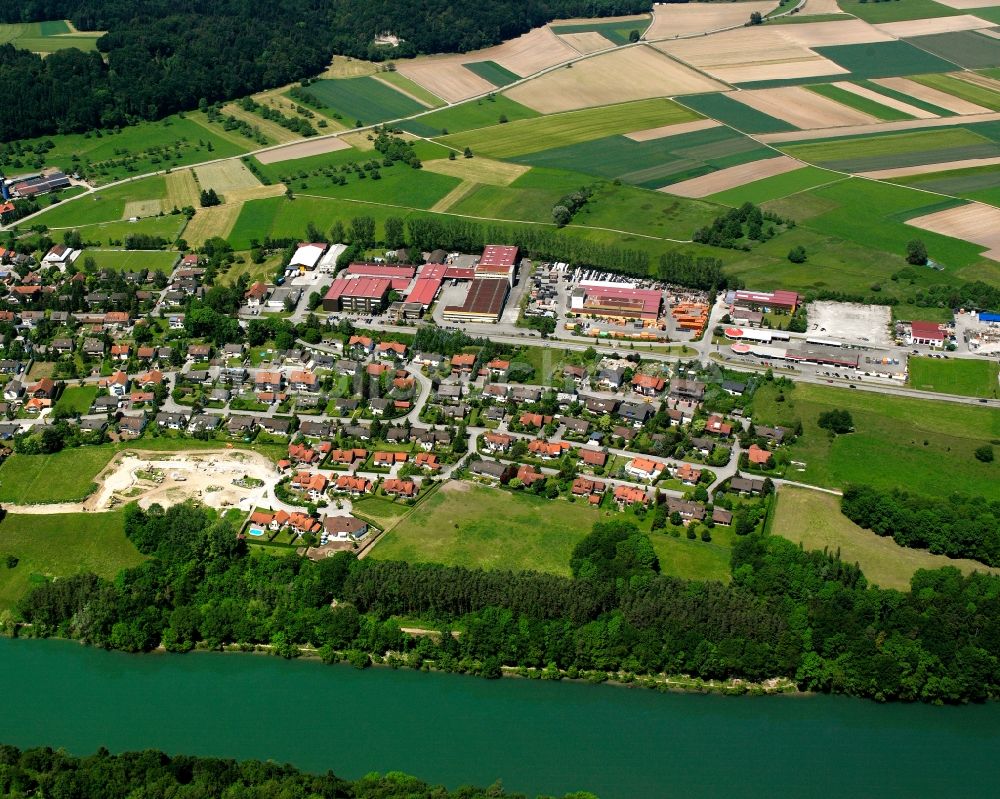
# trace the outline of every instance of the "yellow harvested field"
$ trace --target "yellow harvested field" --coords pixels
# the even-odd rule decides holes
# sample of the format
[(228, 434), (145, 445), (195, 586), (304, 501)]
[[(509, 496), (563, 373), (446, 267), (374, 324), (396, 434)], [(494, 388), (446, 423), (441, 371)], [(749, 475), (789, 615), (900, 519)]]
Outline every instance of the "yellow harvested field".
[(876, 179), (889, 179), (947, 171), (1000, 165), (1000, 157), (989, 157), (991, 158), (968, 159), (939, 163), (917, 165), (906, 167), (893, 168), (857, 173), (861, 176)]
[(833, 82), (832, 85), (843, 90), (878, 103), (887, 107), (892, 108), (919, 119), (926, 119), (937, 118), (938, 115), (900, 100), (884, 95), (862, 86), (846, 81)]
[(207, 208), (198, 208), (195, 215), (187, 224), (182, 234), (189, 246), (200, 247), (209, 239), (217, 236), (224, 238), (231, 232), (244, 204), (236, 202)]
[(374, 150), (374, 141), (368, 137), (373, 135), (365, 131), (352, 132), (339, 137), (341, 141), (345, 142), (356, 149), (364, 151), (369, 151)]
[(872, 82), (895, 91), (904, 93), (913, 98), (931, 104), (960, 115), (988, 114), (991, 110), (937, 89), (932, 88), (906, 78), (892, 78), (876, 79)]
[(142, 218), (159, 215), (164, 209), (162, 200), (158, 199), (149, 199), (147, 200), (140, 200), (130, 201), (126, 203), (123, 214), (123, 219), (129, 219), (133, 217)]
[(953, 16), (895, 22), (876, 25), (878, 29), (896, 38), (904, 38), (993, 27), (994, 23), (970, 15)]
[(799, 78), (847, 74), (847, 70), (807, 48), (796, 43), (781, 32), (782, 27), (809, 27), (803, 26), (785, 26), (746, 28), (701, 38), (660, 42), (655, 47), (727, 83), (744, 83), (767, 80)]
[[(775, 144), (816, 140), (838, 136), (848, 136), (877, 133), (884, 133), (956, 125), (955, 119), (949, 117), (926, 120), (919, 119), (882, 122), (876, 124), (847, 126), (756, 135), (754, 138), (763, 143)], [(964, 118), (962, 124), (1000, 121), (1000, 113), (990, 113)]]
[(762, 2), (718, 3), (696, 3), (678, 4), (658, 3), (653, 6), (653, 21), (643, 38), (650, 41), (718, 30), (743, 25), (755, 11), (765, 15), (777, 7), (777, 0)]
[(523, 35), (495, 47), (469, 54), (472, 58), (465, 57), (464, 62), (490, 60), (518, 75), (525, 77), (547, 68), (575, 58), (578, 54), (575, 50), (557, 36), (547, 27), (534, 29)]
[(436, 202), (429, 210), (432, 212), (442, 213), (447, 211), (454, 205), (468, 195), (480, 185), (474, 181), (464, 181), (457, 186)]
[[(223, 114), (232, 116), (259, 130), (267, 139), (269, 143), (285, 143), (300, 138), (299, 134), (281, 126), (275, 122), (251, 112), (245, 110), (235, 103), (231, 103), (224, 106), (222, 110)], [(266, 104), (272, 107), (278, 107), (278, 101), (270, 97)]]
[(576, 63), (570, 68), (559, 69), (522, 84), (505, 93), (509, 98), (544, 114), (553, 113), (651, 98), (718, 91), (725, 87), (690, 68), (672, 60), (650, 47), (641, 46), (617, 50)]
[(859, 19), (844, 19), (846, 20), (780, 26), (776, 31), (793, 43), (806, 47), (828, 46), (872, 43), (892, 40), (892, 36)]
[(343, 56), (334, 56), (330, 65), (322, 74), (320, 78), (343, 78), (368, 76), (376, 74), (381, 66), (375, 63)]
[(554, 20), (548, 25), (551, 27), (557, 27), (575, 25), (592, 25), (596, 23), (603, 24), (636, 22), (649, 24), (649, 15), (639, 14), (630, 15), (614, 16), (595, 18), (570, 18)]
[(283, 182), (267, 185), (262, 184), (252, 187), (237, 189), (232, 189), (226, 192), (225, 197), (226, 203), (240, 203), (252, 200), (281, 196), (286, 192), (286, 186)]
[(805, 16), (832, 14), (844, 13), (838, 4), (837, 0), (806, 0), (806, 4), (804, 10), (798, 13)]
[(906, 224), (924, 230), (967, 241), (988, 248), (982, 255), (993, 260), (1000, 260), (1000, 209), (983, 203), (973, 202), (965, 205), (908, 220)]
[(879, 122), (875, 117), (831, 100), (799, 86), (734, 92), (729, 97), (750, 107), (776, 118), (781, 119), (802, 130), (862, 124)]
[(712, 119), (702, 119), (689, 122), (672, 124), (633, 132), (626, 134), (626, 138), (639, 142), (654, 140), (676, 135), (693, 132), (720, 126), (720, 123)]
[(423, 170), (459, 178), (465, 181), (471, 181), (481, 184), (500, 186), (507, 186), (530, 169), (527, 166), (499, 161), (477, 156), (475, 159), (458, 158), (454, 160), (444, 159), (437, 159), (423, 162)]
[(275, 163), (327, 153), (349, 148), (349, 144), (338, 137), (328, 137), (330, 138), (314, 139), (269, 149), (255, 154), (256, 159), (263, 164)]
[(398, 72), (444, 100), (454, 103), (479, 95), (494, 91), (496, 87), (463, 66), (462, 61), (469, 61), (468, 57), (460, 60), (454, 56), (448, 55), (414, 59), (397, 65)]
[(192, 169), (184, 169), (177, 171), (173, 171), (166, 175), (166, 197), (163, 204), (170, 210), (174, 207), (181, 208), (188, 206), (197, 207), (199, 199), (199, 188)]
[(701, 198), (755, 181), (786, 173), (800, 168), (805, 165), (796, 159), (784, 155), (774, 158), (757, 161), (720, 170), (658, 189), (658, 191), (688, 198)]
[(613, 42), (606, 38), (598, 32), (583, 32), (585, 33), (565, 34), (560, 34), (559, 38), (571, 46), (581, 54), (587, 54), (611, 48), (615, 46)]
[(260, 182), (239, 159), (234, 158), (202, 166), (195, 167), (194, 171), (200, 185), (204, 188), (211, 188), (220, 193), (225, 193), (231, 190), (253, 188), (260, 186)]

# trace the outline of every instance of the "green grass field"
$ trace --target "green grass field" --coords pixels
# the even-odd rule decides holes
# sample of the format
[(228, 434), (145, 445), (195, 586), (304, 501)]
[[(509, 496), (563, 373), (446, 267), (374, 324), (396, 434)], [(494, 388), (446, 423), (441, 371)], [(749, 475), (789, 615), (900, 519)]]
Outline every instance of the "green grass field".
[(976, 69), (1000, 66), (1000, 41), (973, 31), (958, 31), (917, 37), (906, 40), (910, 43), (967, 69)]
[(949, 117), (956, 116), (955, 112), (913, 97), (905, 93), (881, 85), (869, 80), (859, 80), (854, 83), (878, 94), (903, 102), (941, 117)]
[(807, 550), (826, 550), (832, 553), (839, 551), (843, 560), (848, 563), (857, 563), (870, 582), (885, 588), (908, 590), (913, 573), (919, 569), (934, 569), (949, 566), (957, 567), (963, 572), (981, 571), (1000, 572), (971, 560), (952, 559), (923, 550), (900, 547), (891, 537), (883, 537), (857, 526), (841, 513), (839, 497), (821, 492), (784, 485), (778, 492), (772, 532), (802, 545)]
[(520, 76), (513, 72), (492, 61), (482, 61), (480, 62), (472, 62), (461, 65), (467, 69), (495, 86), (499, 88), (510, 85), (520, 79)]
[[(793, 459), (805, 463), (804, 467), (791, 466), (786, 476), (790, 480), (837, 488), (849, 483), (865, 483), (881, 488), (902, 487), (921, 494), (943, 496), (954, 491), (993, 497), (1000, 474), (1000, 463), (983, 464), (972, 455), (977, 446), (1000, 437), (1000, 410), (876, 394), (810, 384), (798, 384), (791, 390), (784, 390), (785, 402), (777, 402), (778, 390), (773, 384), (761, 387), (753, 398), (753, 416), (755, 423), (791, 425), (801, 420), (805, 434), (789, 449)], [(830, 439), (828, 433), (817, 426), (818, 414), (837, 407), (851, 412), (856, 432)]]
[(390, 531), (372, 550), (371, 557), (387, 560), (401, 560), (498, 569), (528, 569), (568, 575), (570, 555), (575, 544), (588, 533), (601, 514), (585, 504), (548, 500), (524, 493), (513, 493), (463, 482), (452, 482), (443, 487), (416, 512)]
[(1000, 366), (997, 362), (980, 359), (954, 358), (947, 360), (930, 358), (912, 357), (909, 361), (909, 380), (911, 387), (924, 390), (975, 397), (990, 397), (995, 398), (999, 396), (998, 381)]
[(979, 200), (993, 204), (1000, 202), (1000, 165), (989, 166), (939, 172), (898, 178), (893, 181), (900, 184), (971, 199)]
[(608, 183), (600, 185), (589, 203), (574, 216), (573, 224), (621, 230), (676, 239), (688, 239), (693, 231), (712, 222), (720, 210), (717, 206), (707, 202), (683, 198), (629, 186)]
[(56, 403), (55, 410), (62, 410), (72, 414), (87, 414), (98, 392), (98, 386), (72, 386), (66, 388)]
[(76, 514), (28, 515), (8, 514), (0, 524), (0, 555), (13, 555), (20, 560), (13, 570), (0, 563), (0, 609), (10, 609), (33, 587), (46, 579), (71, 576), (78, 573), (91, 572), (110, 580), (122, 569), (139, 565), (145, 559), (124, 535), (122, 513)]
[(660, 563), (661, 573), (667, 575), (689, 580), (713, 580), (727, 583), (731, 580), (730, 564), (733, 533), (730, 528), (718, 526), (712, 530), (712, 541), (690, 540), (683, 533), (679, 538), (675, 538), (661, 530), (647, 532)]
[(822, 185), (844, 179), (840, 174), (816, 167), (808, 166), (790, 172), (748, 183), (708, 197), (710, 201), (736, 207), (748, 201), (757, 204), (786, 197)]
[(502, 126), (495, 126), (448, 136), (442, 139), (443, 143), (459, 149), (469, 146), (473, 151), (501, 158), (524, 155), (550, 149), (664, 125), (695, 120), (699, 115), (669, 100), (654, 99), (514, 121)]
[(124, 218), (126, 203), (133, 201), (156, 200), (165, 197), (167, 191), (165, 176), (157, 175), (96, 191), (71, 201), (63, 201), (53, 206), (40, 216), (40, 220), (50, 228), (76, 227), (98, 223), (119, 221)]
[(838, 4), (843, 11), (854, 15), (870, 23), (876, 24), (910, 20), (942, 17), (972, 12), (957, 11), (931, 0), (898, 0), (894, 2), (860, 2), (860, 0), (839, 0)]
[(432, 108), (445, 105), (445, 101), (397, 71), (387, 71), (378, 74), (378, 79), (391, 84), (395, 87), (423, 102)]
[(679, 102), (708, 117), (713, 118), (746, 133), (771, 133), (788, 131), (796, 129), (792, 125), (748, 106), (731, 98), (728, 93), (712, 93), (682, 97)]
[(250, 201), (244, 203), (239, 216), (228, 238), (229, 242), (237, 249), (248, 249), (252, 240), (263, 241), (265, 237), (270, 234), (280, 206), (288, 201), (281, 197), (277, 197)]
[[(893, 41), (865, 44), (827, 46), (813, 48), (816, 52), (850, 71), (855, 78), (867, 78), (886, 77), (948, 71), (954, 69), (954, 64), (916, 47), (904, 41)], [(899, 0), (899, 2), (876, 4), (882, 6), (903, 5), (910, 0)]]
[(427, 109), (423, 105), (379, 81), (371, 77), (319, 80), (309, 85), (306, 91), (343, 116), (346, 124), (353, 125), (354, 121), (359, 120), (366, 125), (408, 116)]
[(512, 158), (517, 162), (534, 166), (576, 170), (649, 188), (655, 188), (768, 156), (774, 151), (727, 127), (722, 126), (639, 143), (622, 135), (578, 143)]
[(807, 89), (841, 104), (871, 115), (877, 119), (884, 121), (890, 121), (912, 119), (912, 115), (862, 96), (855, 94), (840, 87), (829, 84), (808, 85)]
[(1000, 93), (987, 88), (973, 84), (950, 75), (938, 74), (934, 75), (920, 75), (911, 77), (914, 81), (994, 111), (1000, 110)]
[(415, 208), (428, 209), (460, 183), (461, 179), (424, 170), (415, 170), (403, 165), (398, 165), (384, 170), (380, 180), (365, 179), (359, 180), (352, 176), (346, 186), (332, 185), (316, 188), (307, 180), (308, 188), (302, 188), (296, 182), (290, 185), (304, 195), (313, 194)]
[(0, 44), (9, 43), (18, 48), (38, 53), (45, 54), (72, 47), (85, 51), (96, 51), (96, 42), (103, 36), (103, 32), (72, 32), (66, 20), (50, 20), (40, 22), (0, 24)]
[(50, 455), (31, 455), (13, 454), (0, 465), (0, 502), (19, 504), (33, 504), (80, 501), (94, 491), (94, 479), (108, 463), (114, 454), (114, 449), (106, 445), (66, 449)]
[[(403, 129), (420, 136), (438, 136), (447, 134), (453, 134), (500, 124), (500, 118), (505, 117), (509, 123), (524, 119), (532, 119), (540, 116), (537, 112), (502, 95), (493, 95), (486, 98), (479, 99), (424, 115), (416, 119), (404, 121), (399, 125)], [(502, 133), (502, 129), (496, 129), (496, 133)]]
[(105, 250), (87, 249), (84, 257), (93, 257), (98, 268), (122, 271), (135, 271), (139, 269), (144, 269), (169, 273), (179, 258), (178, 252), (163, 251)]
[(643, 17), (645, 18), (628, 21), (598, 22), (551, 26), (555, 34), (569, 34), (591, 32), (597, 32), (609, 40), (609, 48), (612, 44), (621, 45), (629, 43), (629, 34), (633, 31), (637, 31), (641, 34), (649, 25), (651, 17)]

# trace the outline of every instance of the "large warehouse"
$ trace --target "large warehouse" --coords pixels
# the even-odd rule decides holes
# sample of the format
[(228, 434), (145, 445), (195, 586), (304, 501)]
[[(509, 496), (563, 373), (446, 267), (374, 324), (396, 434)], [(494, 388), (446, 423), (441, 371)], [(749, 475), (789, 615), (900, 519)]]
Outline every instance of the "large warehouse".
[(797, 292), (782, 290), (767, 292), (744, 290), (736, 290), (732, 302), (736, 307), (767, 311), (776, 310), (782, 310), (791, 313), (795, 312), (801, 299)]
[(449, 306), (443, 309), (443, 318), (449, 321), (464, 322), (494, 322), (498, 321), (509, 293), (510, 287), (506, 280), (490, 278), (477, 278), (472, 281), (464, 303), (460, 306)]
[(571, 298), (571, 310), (579, 314), (611, 318), (618, 318), (656, 320), (661, 312), (663, 296), (662, 291), (615, 286), (583, 284), (573, 291)]
[(381, 311), (385, 306), (388, 295), (392, 285), (389, 278), (354, 277), (335, 279), (323, 299), (323, 309), (328, 312), (336, 312), (340, 311), (362, 313), (373, 313)]
[(519, 253), (518, 247), (503, 245), (487, 245), (475, 269), (475, 279), (505, 279), (510, 286), (514, 284)]

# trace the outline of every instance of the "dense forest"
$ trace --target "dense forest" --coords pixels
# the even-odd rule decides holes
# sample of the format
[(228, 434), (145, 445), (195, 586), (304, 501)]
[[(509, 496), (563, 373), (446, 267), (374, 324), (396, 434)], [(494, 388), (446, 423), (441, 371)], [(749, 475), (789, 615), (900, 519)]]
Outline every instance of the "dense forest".
[[(0, 107), (17, 108), (17, 113), (0, 115), (0, 141), (128, 124), (196, 108), (202, 98), (210, 103), (235, 98), (320, 73), (335, 53), (378, 60), (412, 56), (418, 53), (466, 51), (498, 43), (558, 17), (595, 16), (650, 10), (651, 0), (367, 0), (279, 0), (263, 4), (247, 0), (27, 0), (0, 4), (0, 23), (69, 18), (79, 30), (108, 30), (98, 43), (99, 54), (67, 49), (43, 57), (6, 45), (0, 46)], [(406, 40), (397, 48), (374, 45), (375, 36), (390, 31)]]
[(845, 489), (841, 504), (843, 513), (853, 522), (882, 536), (890, 536), (901, 546), (924, 549), (954, 558), (970, 558), (992, 566), (1000, 566), (1000, 500), (989, 501), (984, 497), (970, 497), (954, 494), (947, 497), (932, 497), (915, 495), (901, 490), (883, 491), (868, 486), (852, 485)]
[[(804, 551), (783, 538), (753, 534), (738, 538), (732, 554), (732, 584), (687, 581), (663, 575), (647, 538), (626, 521), (599, 523), (573, 554), (573, 577), (356, 559), (346, 552), (316, 563), (300, 558), (251, 556), (229, 522), (208, 510), (188, 505), (142, 510), (132, 503), (124, 508), (126, 534), (150, 560), (110, 581), (84, 574), (39, 586), (17, 608), (31, 635), (66, 635), (97, 646), (141, 652), (162, 644), (171, 651), (187, 651), (198, 645), (216, 648), (229, 643), (270, 644), (276, 654), (293, 657), (304, 647), (314, 647), (325, 661), (345, 660), (363, 668), (373, 656), (416, 668), (431, 661), (437, 669), (497, 677), (506, 665), (605, 679), (608, 673), (689, 674), (706, 679), (789, 677), (805, 689), (891, 700), (946, 702), (980, 701), (1000, 696), (1000, 579), (982, 574), (964, 576), (954, 568), (917, 572), (908, 593), (869, 587), (861, 571), (832, 554)], [(394, 616), (421, 617), (443, 634), (415, 639), (401, 632)]]
[[(120, 799), (127, 796), (168, 797), (183, 799), (260, 799), (272, 797), (326, 799), (517, 799), (525, 799), (524, 794), (506, 793), (498, 784), (486, 789), (466, 787), (451, 791), (439, 786), (432, 786), (405, 774), (368, 775), (356, 781), (343, 780), (330, 772), (320, 776), (304, 773), (291, 766), (253, 760), (240, 762), (234, 760), (180, 755), (171, 756), (155, 750), (112, 754), (103, 748), (90, 757), (76, 757), (48, 748), (21, 750), (9, 745), (0, 745), (0, 797), (85, 797), (89, 799)], [(566, 795), (563, 799), (596, 799), (592, 793), (578, 792)]]

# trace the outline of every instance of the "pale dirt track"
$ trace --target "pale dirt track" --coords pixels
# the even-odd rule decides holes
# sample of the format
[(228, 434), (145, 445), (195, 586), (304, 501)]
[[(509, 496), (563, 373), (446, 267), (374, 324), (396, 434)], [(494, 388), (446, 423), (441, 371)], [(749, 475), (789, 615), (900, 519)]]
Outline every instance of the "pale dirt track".
[(991, 27), (995, 24), (971, 15), (954, 16), (904, 21), (882, 24), (875, 26), (880, 30), (896, 38), (905, 38)]
[(861, 176), (876, 179), (889, 179), (963, 169), (1000, 165), (1000, 156), (991, 158), (969, 159), (938, 163), (927, 164), (857, 173)]
[[(929, 120), (904, 120), (866, 125), (858, 125), (809, 130), (804, 130), (771, 134), (762, 134), (754, 137), (762, 143), (772, 144), (805, 141), (844, 136), (874, 133), (894, 132), (956, 125), (955, 118), (940, 118)], [(1000, 113), (987, 113), (963, 119), (963, 123), (1000, 121)]]
[(730, 97), (750, 107), (802, 129), (807, 129), (866, 124), (878, 122), (875, 117), (836, 102), (799, 86), (745, 91), (731, 93)]
[(721, 123), (711, 119), (703, 119), (689, 122), (672, 124), (633, 132), (626, 134), (626, 138), (639, 142), (654, 140), (682, 134), (721, 126)]
[(857, 96), (871, 100), (887, 107), (892, 108), (919, 119), (937, 118), (937, 115), (931, 112), (896, 99), (879, 93), (865, 87), (854, 84), (847, 81), (839, 81), (832, 84), (834, 86)]
[(756, 11), (765, 15), (778, 6), (776, 0), (770, 0), (763, 2), (666, 4), (662, 3), (655, 4), (653, 10), (653, 21), (643, 38), (653, 40), (689, 34), (706, 32), (743, 24), (749, 20), (751, 14)]
[(351, 146), (337, 137), (332, 137), (316, 140), (309, 140), (272, 149), (254, 155), (263, 164), (270, 164), (338, 151)]
[(974, 243), (987, 248), (983, 256), (995, 260), (1000, 260), (1000, 209), (986, 204), (973, 202), (966, 205), (908, 220), (906, 224), (921, 229)]
[(904, 93), (914, 98), (934, 105), (957, 114), (965, 115), (990, 113), (990, 110), (937, 89), (931, 88), (912, 80), (905, 78), (886, 78), (873, 80), (877, 84)]
[(690, 68), (670, 59), (650, 47), (642, 46), (618, 50), (576, 63), (570, 68), (558, 69), (516, 87), (506, 93), (509, 98), (544, 114), (651, 98), (717, 91), (725, 87)]
[(802, 162), (788, 156), (776, 157), (723, 169), (709, 174), (664, 187), (658, 190), (662, 192), (689, 198), (701, 198), (749, 183), (789, 172), (804, 166)]

